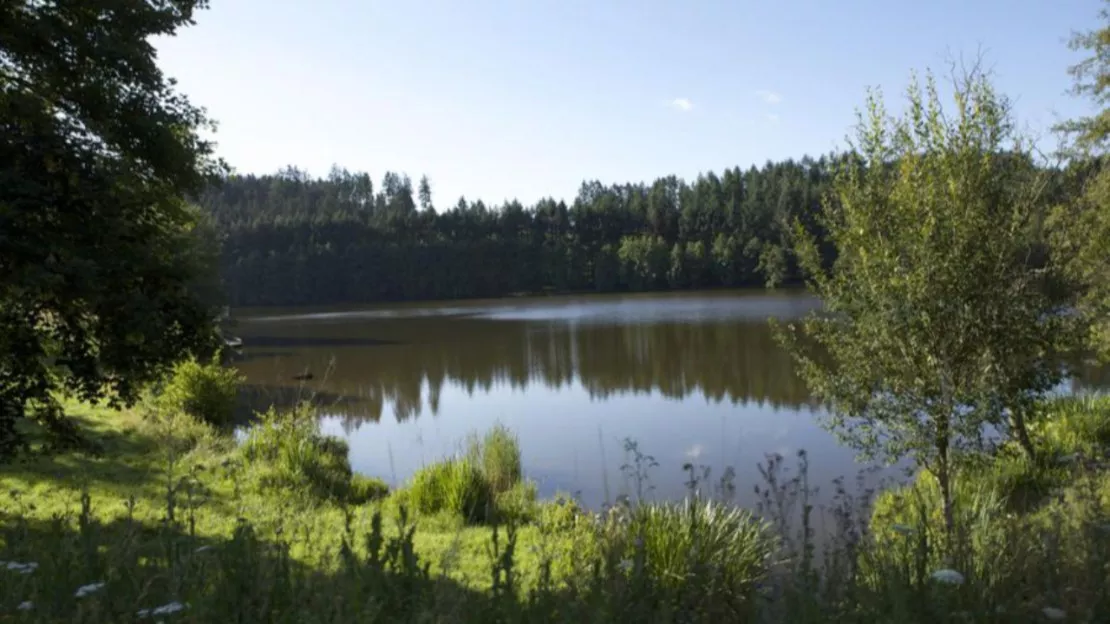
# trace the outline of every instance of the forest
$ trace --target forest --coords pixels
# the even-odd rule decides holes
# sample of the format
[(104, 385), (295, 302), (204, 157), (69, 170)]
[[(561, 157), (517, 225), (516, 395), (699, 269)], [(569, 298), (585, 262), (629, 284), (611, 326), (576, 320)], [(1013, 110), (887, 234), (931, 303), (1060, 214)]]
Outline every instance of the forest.
[(701, 175), (691, 184), (671, 175), (648, 184), (604, 185), (598, 181), (584, 182), (571, 203), (546, 198), (529, 207), (513, 200), (497, 207), (461, 198), (451, 208), (433, 207), (431, 185), (425, 176), (416, 186), (407, 175), (388, 172), (377, 189), (369, 175), (334, 168), (326, 178), (316, 179), (293, 167), (270, 176), (230, 176), (196, 200), (212, 214), (222, 240), (221, 271), (230, 304), (236, 306), (347, 303), (502, 296), (522, 293), (642, 290), (748, 286), (796, 282), (798, 275), (783, 236), (796, 216), (806, 222), (818, 209), (832, 174), (829, 158), (805, 159)]
[[(211, 216), (222, 244), (220, 273), (230, 306), (334, 304), (487, 297), (558, 292), (607, 292), (728, 287), (758, 287), (800, 283), (801, 277), (788, 238), (795, 219), (822, 239), (817, 217), (836, 169), (834, 157), (821, 156), (703, 174), (691, 183), (672, 175), (650, 183), (604, 185), (597, 181), (584, 182), (571, 203), (547, 197), (530, 207), (513, 200), (497, 207), (461, 198), (448, 209), (433, 205), (431, 182), (423, 176), (415, 186), (408, 175), (388, 171), (377, 188), (368, 173), (353, 173), (335, 166), (326, 178), (315, 178), (292, 166), (272, 175), (230, 175), (195, 199)], [(1051, 169), (1049, 192), (1059, 194), (1078, 187), (1076, 169)], [(831, 261), (832, 247), (822, 243), (822, 255)]]

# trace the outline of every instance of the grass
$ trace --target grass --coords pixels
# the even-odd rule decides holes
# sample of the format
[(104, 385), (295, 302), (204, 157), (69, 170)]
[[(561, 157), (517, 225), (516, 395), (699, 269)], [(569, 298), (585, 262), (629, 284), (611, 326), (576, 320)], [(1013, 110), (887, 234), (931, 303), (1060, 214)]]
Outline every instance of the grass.
[[(821, 515), (814, 508), (803, 455), (794, 474), (781, 458), (771, 457), (764, 469), (764, 505), (753, 514), (728, 504), (726, 483), (711, 497), (690, 465), (690, 498), (676, 503), (626, 500), (598, 512), (586, 510), (567, 495), (543, 501), (521, 473), (519, 446), (503, 426), (470, 441), (463, 455), (427, 467), (402, 489), (389, 493), (378, 480), (351, 474), (343, 443), (321, 434), (309, 412), (267, 413), (249, 428), (240, 445), (225, 431), (187, 414), (145, 410), (117, 412), (71, 404), (69, 411), (102, 449), (101, 455), (34, 456), (1, 469), (0, 619), (11, 621), (138, 622), (140, 610), (167, 607), (155, 615), (164, 621), (221, 622), (476, 621), (1039, 622), (1063, 613), (1066, 621), (1110, 621), (1110, 472), (1106, 460), (1110, 399), (1065, 399), (1049, 404), (1036, 434), (1044, 458), (1035, 464), (1004, 448), (994, 460), (957, 475), (957, 540), (946, 549), (935, 484), (926, 472), (901, 488), (851, 492), (839, 481)], [(641, 492), (653, 459), (636, 451), (629, 467)], [(950, 584), (934, 576), (947, 567), (959, 573), (962, 583)], [(834, 520), (819, 528), (817, 516)]]

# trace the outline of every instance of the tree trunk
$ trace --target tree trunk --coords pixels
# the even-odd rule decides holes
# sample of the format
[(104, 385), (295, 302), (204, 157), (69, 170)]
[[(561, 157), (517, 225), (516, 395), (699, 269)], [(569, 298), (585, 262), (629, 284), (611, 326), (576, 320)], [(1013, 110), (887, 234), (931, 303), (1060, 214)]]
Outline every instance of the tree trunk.
[(1019, 444), (1031, 462), (1035, 462), (1036, 458), (1036, 453), (1035, 448), (1029, 436), (1025, 418), (1024, 411), (1020, 409), (1013, 409), (1011, 415), (1011, 427), (1015, 433)]
[(952, 554), (954, 543), (955, 529), (950, 470), (945, 452), (938, 464), (937, 476), (942, 498), (942, 506), (945, 526), (946, 540), (946, 548), (948, 555)]
[(955, 543), (955, 526), (951, 482), (951, 470), (949, 452), (950, 441), (949, 422), (949, 416), (946, 414), (937, 418), (937, 436), (935, 442), (938, 455), (936, 475), (941, 492), (943, 513), (945, 526), (947, 556), (951, 557)]

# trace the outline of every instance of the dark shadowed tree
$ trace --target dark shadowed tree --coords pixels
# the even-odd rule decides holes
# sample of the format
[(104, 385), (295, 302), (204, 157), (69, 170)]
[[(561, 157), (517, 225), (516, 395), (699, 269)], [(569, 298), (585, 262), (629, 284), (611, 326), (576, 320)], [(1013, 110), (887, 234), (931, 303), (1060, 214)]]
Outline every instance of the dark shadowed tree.
[(150, 38), (169, 35), (192, 22), (193, 14), (207, 3), (195, 0), (69, 0), (53, 2), (18, 0), (0, 3), (0, 240), (0, 457), (7, 456), (21, 446), (21, 422), (28, 416), (54, 433), (53, 441), (75, 442), (75, 431), (58, 406), (57, 393), (62, 390), (88, 400), (132, 401), (142, 385), (187, 353), (204, 351), (213, 345), (215, 301), (204, 271), (213, 262), (212, 248), (197, 246), (198, 215), (182, 198), (202, 190), (221, 167), (197, 132), (209, 124), (203, 112), (179, 95), (157, 66)]

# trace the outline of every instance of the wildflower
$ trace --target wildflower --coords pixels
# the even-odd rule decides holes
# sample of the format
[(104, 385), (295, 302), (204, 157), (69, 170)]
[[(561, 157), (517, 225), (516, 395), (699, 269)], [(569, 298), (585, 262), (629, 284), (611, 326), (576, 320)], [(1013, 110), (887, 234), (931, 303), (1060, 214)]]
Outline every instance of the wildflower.
[(904, 535), (912, 534), (914, 531), (913, 527), (908, 525), (899, 523), (896, 523), (891, 526), (893, 530)]
[(936, 581), (948, 584), (959, 585), (965, 581), (964, 577), (960, 572), (950, 569), (940, 569), (933, 572), (931, 576)]
[(1051, 607), (1046, 607), (1042, 609), (1042, 611), (1046, 618), (1057, 621), (1062, 620), (1066, 617), (1066, 612), (1062, 609)]
[(152, 614), (157, 615), (168, 615), (185, 609), (185, 605), (179, 602), (174, 601), (156, 608), (152, 610)]
[(9, 570), (23, 574), (29, 574), (35, 570), (36, 570), (39, 564), (35, 562), (20, 563), (20, 562), (11, 561), (9, 562), (0, 562), (0, 564)]
[(98, 591), (107, 585), (103, 582), (95, 582), (79, 587), (75, 593), (75, 597), (81, 598)]
[(142, 609), (137, 612), (137, 618), (145, 618), (152, 615), (169, 615), (183, 610), (189, 606), (176, 601), (174, 601), (161, 606), (149, 609)]
[(21, 611), (25, 611), (33, 609), (33, 603), (30, 601), (23, 601), (18, 605), (17, 609)]

